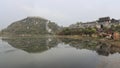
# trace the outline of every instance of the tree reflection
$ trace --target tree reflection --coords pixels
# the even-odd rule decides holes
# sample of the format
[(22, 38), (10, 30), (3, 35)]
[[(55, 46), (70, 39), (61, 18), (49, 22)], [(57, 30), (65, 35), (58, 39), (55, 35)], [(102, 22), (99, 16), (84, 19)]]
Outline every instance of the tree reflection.
[(68, 38), (64, 38), (48, 37), (44, 37), (40, 38), (18, 38), (6, 39), (2, 39), (12, 46), (16, 48), (21, 49), (27, 52), (32, 53), (41, 52), (51, 49), (51, 48), (56, 46), (60, 43), (66, 43), (62, 45), (69, 44), (71, 46), (76, 48), (77, 49), (86, 49), (90, 50), (95, 51), (100, 55), (107, 56), (109, 56), (109, 54), (113, 54), (119, 52), (120, 54), (120, 48), (116, 46), (110, 45), (112, 46), (109, 46), (105, 44), (101, 43), (97, 40), (92, 38), (76, 39)]
[(100, 41), (93, 39), (89, 39), (91, 38), (87, 39), (88, 38), (83, 39), (73, 39), (67, 38), (63, 38), (62, 41), (63, 42), (70, 45), (71, 46), (76, 48), (77, 49), (86, 49), (96, 51), (99, 55), (108, 56), (110, 55), (108, 54), (120, 53), (120, 47), (119, 47), (112, 45), (110, 46), (103, 43), (100, 43)]

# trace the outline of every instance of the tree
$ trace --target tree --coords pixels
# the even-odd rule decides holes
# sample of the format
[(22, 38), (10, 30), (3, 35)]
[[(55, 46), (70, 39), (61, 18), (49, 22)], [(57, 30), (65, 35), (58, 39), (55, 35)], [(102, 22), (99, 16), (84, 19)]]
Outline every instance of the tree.
[(85, 28), (87, 29), (83, 29), (83, 33), (86, 35), (92, 36), (92, 34), (96, 33), (97, 30), (94, 28)]

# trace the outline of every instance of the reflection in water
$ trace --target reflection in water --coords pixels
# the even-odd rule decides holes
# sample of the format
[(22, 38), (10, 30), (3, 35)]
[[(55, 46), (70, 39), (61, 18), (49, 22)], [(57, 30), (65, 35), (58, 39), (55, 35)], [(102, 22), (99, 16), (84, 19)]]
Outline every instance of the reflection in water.
[(69, 45), (76, 48), (77, 49), (86, 49), (95, 51), (100, 55), (108, 56), (109, 54), (113, 54), (119, 52), (120, 52), (120, 48), (116, 46), (110, 46), (100, 43), (97, 41), (93, 39), (92, 40), (90, 39), (77, 39), (63, 38), (58, 38), (60, 39), (53, 37), (55, 38), (51, 37), (46, 37), (42, 38), (20, 38), (8, 39), (4, 39), (2, 40), (6, 41), (11, 45), (16, 48), (21, 49), (30, 53), (41, 52), (42, 52), (56, 46), (60, 43), (70, 44)]
[(31, 57), (28, 53), (21, 50), (15, 48), (11, 46), (7, 43), (1, 40), (0, 41), (0, 68), (19, 68), (21, 64), (23, 67), (23, 65), (27, 65), (26, 66), (31, 64), (32, 60), (30, 59)]
[(109, 56), (109, 54), (119, 53), (118, 52), (120, 53), (120, 48), (116, 46), (113, 45), (109, 46), (105, 44), (99, 42), (99, 41), (92, 39), (93, 40), (89, 39), (81, 39), (83, 40), (79, 39), (72, 39), (64, 38), (61, 40), (65, 43), (70, 45), (71, 46), (75, 47), (77, 49), (87, 49), (95, 51), (100, 55)]
[[(100, 43), (94, 39), (76, 39), (60, 38), (50, 37), (47, 37), (43, 38), (17, 38), (7, 39), (3, 39), (3, 41), (1, 41), (0, 40), (0, 45), (7, 45), (5, 46), (1, 46), (0, 49), (0, 65), (5, 64), (16, 66), (19, 68), (120, 68), (120, 64), (119, 66), (120, 60), (120, 56), (119, 51), (120, 53), (120, 48), (113, 46), (108, 46), (101, 43)], [(1, 43), (4, 41), (7, 41), (3, 43)], [(12, 62), (11, 63), (11, 64), (8, 63)], [(5, 52), (2, 52), (3, 51)]]
[(55, 46), (57, 46), (58, 42), (59, 41), (55, 38), (48, 38), (44, 37), (46, 38), (18, 38), (8, 39), (4, 39), (2, 40), (6, 41), (11, 45), (16, 48), (21, 49), (30, 53), (41, 52), (49, 49)]

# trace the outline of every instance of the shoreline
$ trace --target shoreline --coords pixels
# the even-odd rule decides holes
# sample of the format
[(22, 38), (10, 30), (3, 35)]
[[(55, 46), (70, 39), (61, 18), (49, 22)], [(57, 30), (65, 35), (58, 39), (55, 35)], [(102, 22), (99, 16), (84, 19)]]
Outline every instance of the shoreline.
[(75, 39), (82, 40), (86, 39), (90, 40), (94, 40), (103, 44), (110, 46), (115, 46), (120, 47), (120, 40), (115, 40), (103, 38), (95, 37), (82, 36), (78, 35), (38, 35), (24, 36), (14, 36), (10, 35), (12, 36), (0, 36), (0, 38), (40, 38), (49, 37), (62, 38)]

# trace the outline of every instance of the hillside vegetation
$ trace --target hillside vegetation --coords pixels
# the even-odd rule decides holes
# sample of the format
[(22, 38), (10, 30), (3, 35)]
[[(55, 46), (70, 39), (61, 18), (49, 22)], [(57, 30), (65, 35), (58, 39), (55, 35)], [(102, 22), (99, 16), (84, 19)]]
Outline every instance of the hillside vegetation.
[(8, 26), (6, 29), (2, 30), (2, 33), (5, 34), (20, 35), (27, 34), (25, 35), (32, 34), (37, 34), (35, 35), (41, 34), (39, 35), (48, 34), (55, 34), (56, 32), (57, 31), (61, 28), (55, 23), (43, 18), (37, 17), (28, 17), (22, 20), (18, 21), (17, 21)]

